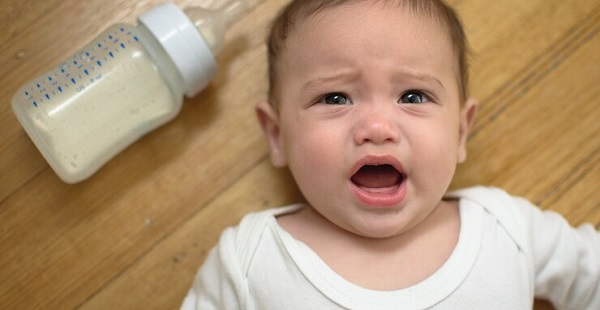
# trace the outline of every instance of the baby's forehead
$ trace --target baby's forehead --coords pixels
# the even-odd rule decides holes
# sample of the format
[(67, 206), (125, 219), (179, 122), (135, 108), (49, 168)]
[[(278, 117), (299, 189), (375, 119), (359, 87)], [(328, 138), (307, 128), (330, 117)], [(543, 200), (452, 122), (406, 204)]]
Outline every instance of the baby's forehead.
[(344, 13), (358, 10), (363, 12), (371, 9), (378, 10), (382, 9), (387, 11), (396, 13), (399, 18), (413, 17), (418, 18), (424, 23), (433, 26), (438, 26), (440, 30), (445, 30), (449, 27), (448, 12), (444, 10), (445, 6), (436, 5), (440, 1), (408, 0), (373, 0), (371, 1), (343, 0), (341, 1), (325, 1), (327, 4), (315, 7), (310, 7), (305, 10), (299, 10), (292, 19), (288, 21), (288, 25), (293, 29), (302, 28), (302, 25), (310, 21), (324, 19), (340, 18), (339, 22), (344, 23)]
[[(399, 76), (429, 76), (454, 82), (455, 59), (449, 42), (439, 30), (424, 24), (421, 17), (408, 12), (396, 13), (400, 8), (393, 10), (383, 6), (349, 5), (341, 7), (332, 8), (306, 21), (305, 25), (289, 37), (288, 48), (283, 57), (282, 78), (296, 80), (334, 75), (342, 72), (348, 76), (376, 78), (399, 80)], [(339, 24), (338, 19), (345, 21)]]
[[(269, 52), (269, 70), (270, 92), (272, 96), (278, 87), (278, 77), (284, 59), (290, 60), (289, 56), (290, 48), (295, 49), (292, 42), (296, 36), (309, 36), (311, 31), (317, 33), (328, 30), (324, 27), (313, 27), (317, 23), (323, 21), (333, 21), (338, 22), (342, 25), (352, 22), (348, 16), (350, 12), (383, 9), (392, 13), (385, 16), (391, 21), (401, 18), (417, 18), (423, 26), (438, 31), (436, 37), (446, 41), (450, 46), (442, 48), (453, 56), (452, 64), (456, 66), (456, 73), (461, 89), (461, 97), (466, 98), (468, 83), (468, 70), (467, 55), (468, 51), (465, 34), (458, 16), (454, 10), (439, 0), (374, 0), (370, 1), (354, 0), (295, 0), (283, 11), (274, 22), (268, 42)], [(354, 22), (352, 26), (348, 26), (348, 33), (369, 26)], [(361, 16), (355, 18), (360, 20)], [(386, 25), (382, 27), (389, 29)]]
[[(440, 42), (447, 43), (451, 46), (451, 51), (458, 52), (454, 47), (455, 43), (455, 38), (453, 38), (450, 22), (446, 21), (444, 15), (436, 9), (416, 4), (422, 2), (434, 2), (436, 1), (380, 0), (373, 1), (329, 1), (337, 4), (326, 6), (299, 14), (293, 18), (287, 26), (288, 28), (282, 42), (282, 52), (284, 52), (290, 41), (299, 36), (307, 36), (316, 35), (329, 31), (332, 23), (338, 23), (343, 26), (347, 24), (351, 24), (345, 33), (351, 35), (353, 31), (370, 27), (367, 23), (357, 23), (350, 20), (350, 16), (354, 17), (364, 15), (370, 10), (377, 11), (384, 11), (389, 14), (385, 15), (386, 20), (390, 20), (390, 24), (379, 30), (386, 31), (394, 31), (395, 24), (393, 20), (404, 19), (418, 20), (418, 23), (432, 31), (436, 37), (441, 38)], [(403, 29), (397, 29), (399, 33)]]
[[(304, 56), (298, 49), (304, 49), (308, 46), (310, 50), (329, 49), (335, 49), (339, 55), (349, 50), (356, 52), (372, 49), (384, 39), (383, 43), (391, 47), (396, 41), (407, 45), (408, 50), (412, 44), (421, 44), (425, 40), (427, 49), (437, 49), (454, 58), (454, 50), (452, 41), (448, 30), (428, 14), (424, 14), (406, 7), (393, 4), (398, 1), (383, 1), (367, 2), (359, 1), (348, 1), (344, 4), (329, 7), (313, 12), (301, 20), (295, 19), (296, 25), (290, 29), (280, 55), (281, 58), (295, 58)], [(354, 39), (361, 36), (363, 40), (358, 41)]]

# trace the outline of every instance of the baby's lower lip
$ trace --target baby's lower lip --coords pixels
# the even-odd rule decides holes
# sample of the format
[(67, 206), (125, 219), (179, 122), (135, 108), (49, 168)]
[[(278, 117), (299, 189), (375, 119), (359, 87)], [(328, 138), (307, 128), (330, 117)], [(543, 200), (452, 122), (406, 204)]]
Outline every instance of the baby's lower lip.
[(405, 198), (407, 193), (406, 178), (405, 176), (401, 182), (392, 186), (376, 188), (371, 188), (360, 186), (350, 181), (352, 191), (361, 202), (370, 207), (377, 208), (388, 208), (400, 204)]

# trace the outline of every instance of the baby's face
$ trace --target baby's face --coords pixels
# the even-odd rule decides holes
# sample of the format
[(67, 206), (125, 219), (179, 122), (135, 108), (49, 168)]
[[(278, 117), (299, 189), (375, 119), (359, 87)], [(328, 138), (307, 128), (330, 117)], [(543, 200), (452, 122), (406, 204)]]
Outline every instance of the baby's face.
[(406, 231), (422, 221), (440, 202), (452, 179), (456, 165), (465, 158), (464, 140), (469, 125), (460, 107), (457, 61), (448, 38), (436, 22), (393, 6), (358, 2), (329, 9), (307, 20), (290, 35), (280, 61), (279, 73), (279, 112), (273, 122), (278, 128), (271, 133), (273, 160), (281, 165), (288, 165), (307, 201), (321, 214), (344, 229), (367, 237), (389, 237)]

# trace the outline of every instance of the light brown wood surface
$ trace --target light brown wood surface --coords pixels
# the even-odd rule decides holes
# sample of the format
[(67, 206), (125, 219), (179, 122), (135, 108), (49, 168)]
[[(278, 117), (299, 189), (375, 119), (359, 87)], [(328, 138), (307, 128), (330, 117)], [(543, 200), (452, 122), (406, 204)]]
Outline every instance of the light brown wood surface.
[[(0, 9), (0, 232), (0, 309), (177, 309), (198, 268), (224, 228), (236, 224), (244, 213), (301, 200), (288, 172), (270, 167), (266, 145), (254, 115), (254, 104), (266, 96), (265, 36), (270, 20), (287, 0), (254, 0), (249, 11), (229, 30), (224, 51), (218, 57), (220, 72), (209, 88), (195, 98), (186, 100), (180, 116), (128, 148), (87, 181), (74, 185), (63, 184), (54, 174), (16, 120), (9, 106), (13, 95), (25, 83), (57, 65), (106, 28), (116, 22), (134, 23), (136, 16), (162, 1), (154, 0), (133, 1), (117, 0), (59, 1), (1, 0)], [(560, 211), (574, 226), (587, 221), (600, 226), (600, 4), (597, 0), (451, 0), (464, 21), (473, 50), (471, 72), (471, 92), (482, 104), (469, 144), (469, 160), (459, 168), (453, 188), (481, 184), (497, 186), (527, 198), (544, 208)], [(183, 7), (191, 4), (219, 7), (220, 0), (174, 1)]]

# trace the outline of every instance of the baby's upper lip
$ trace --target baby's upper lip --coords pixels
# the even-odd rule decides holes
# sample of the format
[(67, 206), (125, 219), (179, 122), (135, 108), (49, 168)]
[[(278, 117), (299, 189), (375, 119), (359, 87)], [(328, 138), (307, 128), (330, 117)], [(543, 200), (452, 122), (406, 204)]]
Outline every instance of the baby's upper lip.
[(359, 159), (353, 167), (351, 171), (350, 177), (354, 176), (362, 167), (366, 166), (370, 166), (389, 165), (393, 167), (400, 173), (405, 176), (405, 174), (403, 166), (399, 160), (395, 157), (391, 155), (368, 155)]

